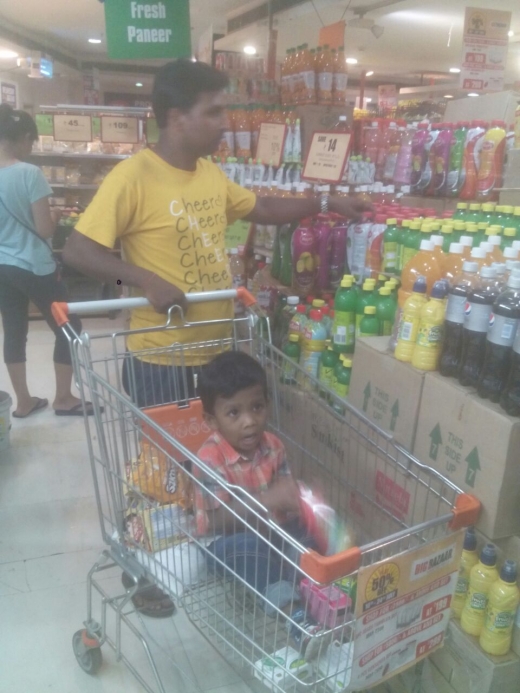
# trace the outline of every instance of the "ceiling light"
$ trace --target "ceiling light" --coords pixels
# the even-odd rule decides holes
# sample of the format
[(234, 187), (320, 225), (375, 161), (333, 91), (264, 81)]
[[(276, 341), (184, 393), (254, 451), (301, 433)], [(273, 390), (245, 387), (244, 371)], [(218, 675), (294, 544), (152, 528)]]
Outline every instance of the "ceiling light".
[(255, 47), (251, 45), (248, 45), (243, 48), (244, 53), (245, 53), (248, 55), (255, 55), (256, 53), (257, 52)]
[(456, 67), (453, 67), (449, 69), (449, 72), (455, 74), (459, 74), (461, 71), (461, 69)]
[(446, 99), (450, 99), (453, 98), (453, 95), (448, 94), (444, 95), (445, 100)]
[(370, 103), (372, 102), (372, 98), (367, 98), (365, 99), (366, 103)]
[(470, 97), (477, 97), (480, 95), (477, 93), (468, 93), (467, 96)]
[(512, 37), (516, 34), (515, 33), (513, 30), (509, 30), (508, 32), (508, 36), (511, 37)]
[(88, 41), (89, 43), (94, 44), (98, 44), (102, 43), (102, 40), (98, 38), (89, 38)]
[(143, 83), (139, 82), (136, 82), (135, 85), (137, 87), (143, 87)]
[(349, 57), (347, 58), (346, 59), (346, 63), (352, 65), (356, 65), (358, 62), (357, 58)]
[(374, 75), (374, 71), (373, 70), (366, 72), (366, 77), (369, 77)]
[(0, 59), (9, 59), (16, 58), (18, 57), (18, 53), (14, 51), (7, 49), (1, 49), (0, 52)]

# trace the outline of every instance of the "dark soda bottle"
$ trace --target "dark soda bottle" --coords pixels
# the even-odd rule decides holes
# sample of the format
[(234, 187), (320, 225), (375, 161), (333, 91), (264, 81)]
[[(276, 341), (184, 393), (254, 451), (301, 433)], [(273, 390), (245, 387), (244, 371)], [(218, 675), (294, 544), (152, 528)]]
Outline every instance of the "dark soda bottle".
[(520, 329), (518, 329), (513, 347), (510, 371), (500, 401), (501, 407), (511, 416), (520, 416)]
[(508, 281), (506, 290), (501, 292), (493, 306), (487, 338), (485, 358), (477, 389), (479, 395), (484, 398), (488, 398), (493, 402), (498, 402), (510, 371), (512, 355), (512, 349), (520, 318), (520, 272), (513, 272)]
[(465, 316), (462, 340), (462, 352), (459, 373), (459, 382), (465, 386), (477, 387), (484, 360), (487, 335), (489, 324), (489, 320), (493, 305), (499, 294), (499, 289), (497, 284), (495, 268), (484, 266), (480, 272), (480, 280), (476, 287), (470, 291), (465, 307)]
[(439, 363), (439, 370), (442, 375), (448, 377), (457, 377), (461, 360), (463, 331), (466, 301), (470, 291), (479, 283), (478, 271), (479, 267), (478, 263), (470, 261), (464, 261), (462, 271), (454, 280), (448, 291), (448, 299), (445, 318), (444, 335), (444, 340)]

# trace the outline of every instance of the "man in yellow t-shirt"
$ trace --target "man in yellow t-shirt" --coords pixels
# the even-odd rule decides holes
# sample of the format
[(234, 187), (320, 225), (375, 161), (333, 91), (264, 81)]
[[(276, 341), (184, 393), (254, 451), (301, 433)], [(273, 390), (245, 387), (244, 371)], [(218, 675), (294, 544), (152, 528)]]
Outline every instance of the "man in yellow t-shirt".
[[(129, 357), (124, 362), (123, 384), (138, 406), (143, 407), (178, 400), (193, 395), (193, 367), (210, 359), (211, 353), (199, 353), (192, 359), (188, 350), (183, 363), (189, 367), (180, 373), (167, 349), (172, 343), (187, 344), (225, 338), (230, 335), (232, 303), (220, 301), (186, 306), (186, 293), (231, 288), (232, 282), (226, 257), (224, 236), (227, 225), (240, 218), (261, 224), (285, 224), (329, 210), (347, 217), (357, 217), (365, 208), (364, 204), (326, 195), (304, 200), (261, 198), (229, 181), (217, 166), (205, 159), (217, 149), (225, 128), (225, 106), (223, 92), (228, 82), (226, 75), (202, 63), (180, 60), (165, 65), (157, 72), (152, 97), (153, 107), (160, 134), (156, 148), (145, 150), (116, 166), (106, 178), (66, 244), (63, 255), (65, 263), (102, 281), (118, 281), (132, 288), (133, 295), (145, 296), (153, 307), (132, 311), (131, 330), (153, 328), (149, 331), (132, 334), (128, 340)], [(134, 602), (141, 612), (153, 616), (168, 616), (175, 607), (158, 589), (148, 586), (134, 595)], [(220, 324), (169, 331), (157, 329), (165, 322), (164, 314), (173, 305), (181, 307), (189, 322), (220, 320)], [(109, 251), (120, 241), (123, 259)], [(123, 583), (130, 588), (134, 583), (127, 575)], [(187, 393), (181, 386), (187, 381)]]
[[(225, 250), (225, 228), (239, 218), (262, 224), (284, 224), (325, 211), (336, 212), (348, 217), (359, 216), (365, 204), (325, 195), (310, 199), (257, 198), (253, 193), (228, 180), (218, 167), (204, 158), (216, 150), (224, 131), (225, 107), (223, 92), (228, 82), (226, 75), (203, 63), (181, 60), (165, 64), (156, 74), (152, 102), (160, 134), (155, 150), (147, 149), (116, 166), (106, 178), (66, 244), (63, 257), (65, 262), (84, 273), (106, 281), (118, 280), (132, 288), (132, 295), (148, 297), (152, 307), (132, 311), (131, 330), (159, 327), (165, 323), (164, 315), (172, 305), (181, 306), (189, 322), (220, 320), (221, 324), (170, 331), (155, 330), (131, 335), (127, 344), (133, 358), (125, 360), (123, 384), (139, 407), (159, 404), (192, 395), (192, 374), (188, 374), (188, 393), (179, 392), (179, 384), (185, 379), (176, 374), (168, 348), (172, 343), (191, 344), (224, 338), (230, 334), (231, 302), (220, 301), (186, 306), (186, 293), (232, 288), (232, 282)], [(207, 362), (213, 354), (198, 350), (196, 355), (187, 348), (181, 362), (189, 367)], [(120, 240), (123, 260), (108, 251)]]

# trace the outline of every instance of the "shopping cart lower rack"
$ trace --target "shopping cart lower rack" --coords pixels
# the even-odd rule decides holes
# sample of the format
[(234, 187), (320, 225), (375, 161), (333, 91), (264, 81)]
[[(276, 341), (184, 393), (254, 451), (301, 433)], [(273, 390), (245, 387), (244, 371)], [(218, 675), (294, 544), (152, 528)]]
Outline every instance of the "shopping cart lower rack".
[[(480, 504), (432, 469), (423, 465), (358, 411), (318, 385), (317, 381), (270, 344), (268, 322), (258, 315), (246, 291), (194, 295), (190, 301), (243, 299), (249, 310), (241, 317), (204, 323), (205, 342), (189, 343), (190, 329), (200, 334), (201, 323), (189, 324), (171, 310), (167, 325), (157, 330), (167, 347), (127, 353), (128, 330), (101, 336), (75, 335), (67, 320), (67, 310), (82, 314), (145, 304), (142, 299), (92, 304), (54, 304), (54, 314), (70, 339), (75, 375), (83, 401), (92, 400), (95, 417), (85, 419), (91, 465), (105, 551), (88, 575), (87, 617), (83, 629), (74, 635), (73, 648), (81, 668), (92, 675), (101, 667), (101, 646), (107, 642), (149, 692), (168, 690), (160, 675), (145, 619), (136, 619), (131, 599), (143, 593), (143, 579), (159, 587), (184, 609), (189, 619), (223, 656), (267, 689), (277, 691), (340, 691), (365, 689), (413, 664), (441, 644), (447, 626), (462, 547), (462, 528), (476, 521)], [(336, 555), (324, 556), (307, 547), (303, 539), (269, 517), (256, 498), (225, 482), (196, 456), (208, 433), (195, 385), (200, 368), (214, 355), (228, 349), (245, 350), (261, 362), (267, 373), (270, 402), (269, 429), (284, 442), (293, 476), (320, 491), (357, 538), (357, 545)], [(209, 495), (221, 500), (235, 520), (230, 532), (198, 536), (191, 507), (193, 490), (202, 485)], [(127, 572), (135, 586), (111, 597), (102, 584), (103, 570), (116, 566)], [(147, 678), (124, 653), (124, 627), (143, 645), (150, 668)], [(148, 369), (152, 384), (149, 406), (137, 406), (139, 369)], [(234, 560), (227, 560), (222, 542), (233, 536)], [(94, 621), (92, 595), (101, 596), (101, 617)], [(155, 365), (168, 366), (168, 378), (152, 379)], [(115, 615), (115, 635), (110, 634), (108, 614)], [(237, 543), (246, 535), (248, 544), (241, 553)], [(293, 596), (282, 600), (283, 589)]]

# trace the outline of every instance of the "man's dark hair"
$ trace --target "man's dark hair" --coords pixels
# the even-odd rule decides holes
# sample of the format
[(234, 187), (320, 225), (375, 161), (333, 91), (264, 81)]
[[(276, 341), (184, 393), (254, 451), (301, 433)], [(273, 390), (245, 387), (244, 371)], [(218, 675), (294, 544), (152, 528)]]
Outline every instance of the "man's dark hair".
[(31, 115), (24, 111), (18, 110), (14, 110), (9, 104), (0, 104), (0, 140), (6, 140), (10, 142), (16, 142), (29, 135), (33, 141), (38, 140), (38, 133), (36, 125)]
[(198, 389), (205, 413), (214, 414), (214, 407), (217, 397), (230, 398), (240, 391), (260, 384), (267, 400), (267, 379), (265, 371), (259, 362), (244, 352), (236, 351), (230, 351), (217, 356), (203, 369), (199, 378)]
[(156, 75), (152, 95), (152, 104), (158, 127), (162, 128), (166, 127), (168, 110), (175, 108), (184, 111), (189, 111), (196, 103), (202, 93), (221, 91), (228, 86), (228, 78), (226, 74), (202, 62), (194, 62), (185, 58), (168, 63), (160, 68)]

